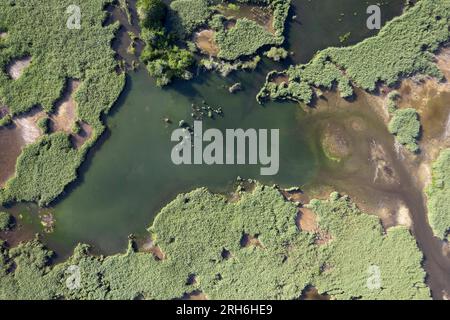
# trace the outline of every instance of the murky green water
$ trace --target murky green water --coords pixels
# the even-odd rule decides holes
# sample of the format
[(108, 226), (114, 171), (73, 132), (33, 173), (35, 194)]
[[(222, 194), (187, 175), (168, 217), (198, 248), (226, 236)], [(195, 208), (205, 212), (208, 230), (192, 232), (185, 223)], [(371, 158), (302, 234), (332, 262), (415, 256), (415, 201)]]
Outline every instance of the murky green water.
[[(339, 172), (345, 164), (330, 163), (324, 156), (320, 146), (321, 127), (326, 119), (332, 119), (332, 111), (327, 115), (307, 115), (298, 104), (290, 103), (271, 103), (261, 106), (256, 103), (255, 97), (268, 71), (283, 66), (266, 61), (253, 73), (240, 72), (226, 79), (214, 74), (204, 74), (189, 82), (179, 82), (165, 90), (158, 89), (143, 70), (129, 75), (126, 89), (107, 121), (108, 131), (80, 170), (80, 178), (55, 205), (52, 210), (56, 220), (55, 232), (44, 236), (46, 242), (59, 253), (68, 254), (75, 243), (82, 242), (93, 244), (101, 253), (112, 253), (125, 249), (128, 233), (143, 233), (161, 207), (181, 192), (186, 192), (201, 186), (205, 186), (216, 192), (230, 192), (237, 176), (256, 179), (267, 184), (276, 183), (286, 187), (310, 184), (334, 172)], [(192, 123), (191, 104), (202, 104), (202, 100), (214, 107), (223, 107), (224, 117), (205, 120), (204, 129), (212, 127), (223, 130), (227, 128), (249, 128), (280, 129), (280, 172), (275, 176), (259, 176), (260, 165), (248, 166), (176, 166), (171, 163), (170, 153), (174, 143), (170, 142), (170, 135), (182, 119)], [(359, 0), (334, 1), (330, 0), (312, 1), (294, 0), (296, 20), (289, 23), (288, 38), (289, 50), (295, 51), (294, 62), (308, 61), (316, 51), (332, 45), (339, 45), (339, 35), (351, 31), (349, 43), (358, 41), (372, 34), (365, 26), (367, 3)], [(338, 118), (337, 123), (345, 123), (349, 115), (356, 114), (369, 124), (373, 116), (358, 110), (358, 103), (353, 103), (348, 111)], [(400, 13), (401, 1), (390, 1), (382, 7), (384, 21)], [(242, 83), (245, 90), (233, 95), (228, 92), (228, 87), (238, 81)], [(356, 158), (352, 157), (353, 164), (368, 160), (363, 152)], [(168, 117), (173, 123), (169, 125), (163, 121)], [(367, 141), (363, 139), (356, 139), (364, 145)], [(21, 211), (26, 212), (31, 210), (21, 207)], [(319, 120), (316, 125), (311, 125), (315, 120)]]

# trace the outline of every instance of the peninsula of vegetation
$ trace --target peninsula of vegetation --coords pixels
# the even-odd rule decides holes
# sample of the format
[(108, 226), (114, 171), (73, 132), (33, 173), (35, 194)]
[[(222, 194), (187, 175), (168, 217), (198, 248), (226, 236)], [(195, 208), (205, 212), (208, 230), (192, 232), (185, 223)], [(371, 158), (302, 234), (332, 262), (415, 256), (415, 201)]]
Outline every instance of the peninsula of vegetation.
[[(12, 249), (2, 244), (0, 254), (0, 299), (168, 299), (185, 297), (191, 294), (199, 294), (208, 299), (297, 299), (309, 285), (336, 299), (428, 299), (430, 294), (424, 283), (425, 274), (421, 266), (422, 255), (408, 229), (404, 227), (389, 228), (385, 234), (378, 218), (361, 212), (347, 197), (333, 193), (328, 200), (313, 200), (302, 208), (286, 200), (278, 189), (257, 184), (252, 192), (240, 192), (238, 202), (230, 202), (224, 196), (212, 194), (205, 189), (198, 189), (186, 194), (182, 194), (162, 209), (149, 229), (153, 241), (147, 252), (140, 252), (132, 239), (126, 253), (107, 257), (91, 256), (87, 245), (79, 245), (68, 260), (52, 266), (53, 254), (37, 240), (26, 243)], [(79, 285), (75, 288), (66, 285), (70, 275), (70, 266), (78, 266), (81, 275)], [(378, 274), (381, 278), (373, 286), (366, 283)], [(308, 219), (308, 227), (302, 227), (302, 219)], [(377, 273), (371, 274), (372, 266), (377, 267)]]
[[(0, 130), (19, 130), (25, 119), (27, 125), (24, 134), (29, 134), (32, 127), (37, 133), (29, 140), (18, 158), (13, 174), (0, 190), (0, 203), (20, 201), (33, 201), (46, 206), (59, 195), (69, 183), (76, 179), (78, 168), (83, 161), (88, 150), (103, 132), (102, 115), (107, 113), (120, 94), (124, 85), (125, 75), (118, 71), (114, 53), (110, 44), (119, 25), (102, 26), (106, 16), (105, 6), (112, 2), (108, 0), (82, 1), (79, 6), (83, 14), (80, 27), (72, 29), (65, 26), (69, 17), (66, 11), (73, 1), (68, 0), (56, 0), (42, 1), (17, 0), (17, 1), (0, 1), (0, 30), (5, 36), (0, 39), (0, 106), (3, 111), (0, 115), (10, 120), (4, 124), (12, 124)], [(73, 99), (70, 123), (63, 127), (58, 126), (57, 115), (59, 103), (69, 88), (72, 80), (80, 83), (77, 89), (71, 92)], [(50, 118), (53, 125), (47, 130), (40, 132), (38, 122), (41, 118)], [(9, 70), (20, 62), (23, 69), (14, 74)]]

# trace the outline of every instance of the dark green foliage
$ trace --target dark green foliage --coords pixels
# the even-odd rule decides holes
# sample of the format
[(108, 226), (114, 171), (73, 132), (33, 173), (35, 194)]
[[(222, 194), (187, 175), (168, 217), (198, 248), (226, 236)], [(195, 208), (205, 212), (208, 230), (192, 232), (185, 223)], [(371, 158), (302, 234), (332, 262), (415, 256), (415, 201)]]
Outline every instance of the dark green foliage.
[(215, 39), (220, 49), (218, 57), (227, 60), (234, 60), (242, 56), (246, 56), (254, 54), (259, 48), (265, 45), (275, 44), (279, 44), (283, 42), (283, 39), (277, 39), (269, 32), (255, 22), (244, 18), (238, 19), (235, 26), (229, 30), (222, 30), (216, 33)]
[(291, 82), (301, 84), (301, 86), (281, 87), (271, 84), (270, 78), (258, 95), (258, 101), (270, 98), (287, 98), (307, 103), (311, 102), (313, 95), (313, 90), (305, 90), (305, 86), (312, 86), (329, 88), (336, 84), (343, 97), (351, 96), (353, 92), (350, 81), (359, 87), (372, 92), (379, 82), (384, 82), (388, 85), (394, 85), (401, 77), (410, 76), (419, 73), (442, 78), (442, 74), (433, 62), (432, 54), (445, 42), (450, 38), (449, 24), (450, 14), (450, 7), (447, 0), (422, 0), (399, 17), (394, 19), (383, 28), (378, 35), (351, 47), (325, 49), (313, 59), (310, 63), (293, 67), (285, 71), (289, 76)]
[(192, 76), (188, 70), (194, 62), (193, 54), (188, 50), (179, 48), (175, 43), (173, 36), (167, 36), (163, 30), (143, 30), (143, 36), (145, 42), (146, 40), (146, 45), (141, 55), (141, 59), (146, 66), (150, 75), (156, 78), (157, 85), (162, 86), (167, 85), (174, 77), (188, 79)]
[(50, 121), (48, 117), (41, 117), (37, 122), (37, 126), (42, 130), (40, 131), (44, 134), (47, 134), (49, 130), (49, 121)]
[[(79, 245), (67, 261), (49, 268), (48, 263), (52, 254), (36, 241), (21, 245), (17, 249), (0, 251), (0, 270), (7, 270), (13, 261), (16, 266), (15, 270), (0, 278), (0, 299), (45, 299), (57, 297), (67, 299), (134, 299), (138, 297), (149, 299), (168, 299), (180, 297), (185, 293), (200, 290), (210, 299), (296, 299), (307, 285), (313, 285), (337, 298), (346, 299), (355, 297), (365, 299), (396, 299), (429, 298), (429, 291), (423, 283), (425, 274), (420, 265), (422, 256), (408, 230), (402, 227), (393, 228), (384, 234), (378, 219), (360, 212), (347, 198), (340, 198), (336, 193), (327, 201), (312, 200), (310, 207), (318, 215), (319, 228), (331, 236), (331, 241), (320, 245), (314, 241), (320, 235), (297, 230), (295, 220), (298, 209), (293, 203), (287, 202), (277, 189), (257, 185), (253, 193), (242, 193), (239, 202), (230, 203), (222, 196), (212, 194), (205, 189), (198, 189), (187, 194), (182, 194), (161, 210), (150, 229), (156, 243), (167, 257), (162, 261), (158, 261), (149, 253), (135, 252), (131, 243), (126, 253), (103, 258), (90, 256), (86, 245)], [(380, 267), (382, 287), (372, 291), (366, 286), (367, 270), (372, 264)], [(80, 287), (72, 290), (67, 289), (66, 282), (70, 274), (66, 272), (71, 265), (80, 267)], [(244, 234), (257, 238), (260, 245), (241, 246), (241, 240)], [(187, 284), (187, 278), (193, 274), (196, 280), (195, 284)], [(223, 255), (224, 249), (229, 253), (228, 258)]]
[(9, 115), (6, 115), (2, 118), (0, 120), (0, 128), (2, 127), (6, 127), (10, 125), (11, 123), (12, 125), (12, 119), (11, 115), (7, 114)]
[(138, 14), (143, 28), (154, 29), (158, 29), (163, 27), (166, 16), (167, 8), (165, 4), (162, 0), (138, 0), (137, 5)]
[(0, 231), (6, 231), (11, 229), (14, 225), (14, 220), (12, 216), (5, 212), (0, 212)]
[[(65, 137), (58, 135), (46, 138), (26, 148), (18, 163), (16, 177), (8, 183), (5, 190), (0, 190), (0, 200), (35, 200), (43, 204), (48, 203), (62, 191), (65, 185), (74, 179), (76, 170), (88, 149), (105, 129), (99, 117), (108, 111), (115, 101), (123, 88), (125, 78), (123, 74), (117, 74), (115, 69), (117, 65), (110, 44), (118, 25), (102, 26), (106, 16), (105, 6), (112, 1), (106, 0), (84, 0), (76, 2), (81, 11), (81, 29), (70, 29), (65, 26), (70, 15), (66, 11), (69, 6), (75, 4), (70, 0), (15, 0), (14, 5), (8, 1), (0, 1), (0, 21), (8, 33), (0, 51), (0, 98), (3, 104), (7, 105), (13, 115), (29, 111), (35, 106), (40, 106), (48, 113), (52, 112), (55, 103), (62, 95), (67, 79), (79, 79), (81, 83), (76, 95), (78, 119), (90, 125), (94, 129), (90, 140), (78, 150), (72, 148)], [(18, 80), (12, 80), (5, 71), (7, 65), (15, 59), (29, 55), (33, 60)], [(44, 165), (40, 169), (37, 164)]]
[(396, 140), (401, 144), (406, 146), (406, 148), (412, 152), (416, 152), (419, 150), (419, 146), (417, 144), (417, 140), (420, 134), (420, 130), (421, 126), (419, 121), (417, 112), (411, 108), (396, 110), (388, 126), (389, 131), (396, 136)]
[(429, 222), (436, 236), (444, 240), (447, 235), (448, 237), (450, 230), (450, 205), (449, 201), (450, 189), (450, 149), (444, 149), (440, 154), (433, 166), (432, 177), (432, 183), (426, 190), (428, 198), (427, 202)]
[(177, 33), (181, 37), (185, 37), (191, 35), (194, 30), (200, 26), (205, 25), (212, 12), (209, 6), (208, 0), (174, 0), (170, 5), (171, 11), (169, 15), (172, 30)]

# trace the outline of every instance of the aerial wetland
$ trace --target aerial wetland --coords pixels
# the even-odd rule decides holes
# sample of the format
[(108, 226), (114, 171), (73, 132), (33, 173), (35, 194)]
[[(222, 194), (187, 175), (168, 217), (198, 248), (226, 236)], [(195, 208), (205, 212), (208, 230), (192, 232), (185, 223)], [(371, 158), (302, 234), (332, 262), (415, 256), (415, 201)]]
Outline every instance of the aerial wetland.
[[(197, 46), (194, 60), (203, 64), (192, 69), (192, 74), (173, 69), (159, 74), (154, 57), (173, 51), (181, 65), (190, 59), (177, 49), (151, 48), (148, 34), (156, 28), (139, 20), (135, 1), (119, 1), (104, 7), (106, 28), (122, 24), (111, 41), (125, 79), (115, 79), (118, 73), (99, 85), (109, 86), (117, 97), (107, 115), (95, 116), (86, 111), (76, 111), (78, 101), (88, 104), (90, 100), (83, 84), (85, 73), (67, 78), (52, 109), (44, 105), (11, 116), (12, 125), (0, 127), (0, 187), (5, 187), (4, 205), (0, 210), (14, 216), (15, 226), (0, 233), (12, 249), (21, 242), (32, 241), (38, 233), (40, 242), (57, 253), (52, 259), (55, 266), (42, 284), (59, 282), (68, 259), (103, 271), (106, 279), (120, 273), (121, 263), (137, 266), (123, 285), (110, 278), (110, 289), (96, 288), (91, 291), (60, 292), (50, 287), (42, 296), (81, 298), (175, 298), (179, 297), (222, 298), (415, 298), (444, 298), (450, 294), (450, 265), (447, 220), (440, 215), (441, 202), (449, 190), (442, 187), (449, 178), (450, 154), (440, 150), (450, 146), (450, 90), (446, 81), (439, 81), (431, 68), (423, 68), (424, 76), (407, 77), (414, 71), (407, 69), (396, 83), (378, 84), (376, 90), (369, 90), (348, 63), (338, 52), (328, 54), (334, 60), (342, 59), (343, 74), (354, 87), (351, 95), (343, 98), (346, 87), (340, 74), (332, 86), (310, 80), (313, 94), (309, 102), (309, 90), (294, 91), (311, 72), (306, 69), (320, 59), (319, 51), (332, 47), (349, 47), (386, 32), (366, 29), (366, 1), (293, 0), (286, 11), (282, 1), (267, 1), (272, 7), (246, 3), (213, 3), (219, 15), (199, 24), (193, 19), (186, 22), (180, 10), (184, 31), (194, 35), (186, 44)], [(261, 164), (206, 165), (175, 165), (170, 157), (176, 142), (171, 141), (172, 131), (182, 128), (188, 133), (196, 120), (202, 121), (203, 129), (279, 129), (279, 161), (276, 175), (260, 175)], [(70, 152), (75, 152), (74, 177), (67, 177), (67, 186), (47, 197), (28, 197), (13, 193), (15, 183), (22, 183), (14, 175), (28, 159), (19, 157), (24, 149), (58, 134), (70, 134)], [(410, 272), (411, 280), (386, 276), (386, 287), (377, 294), (353, 286), (344, 274), (356, 273), (357, 284), (366, 273), (366, 263)], [(429, 1), (423, 0), (409, 9), (403, 0), (381, 0), (382, 26), (413, 10), (428, 9)], [(231, 29), (239, 30), (247, 24), (256, 23), (261, 34), (257, 47), (235, 48)], [(450, 76), (450, 50), (442, 45), (432, 53), (436, 67), (447, 80)], [(267, 286), (258, 290), (258, 280), (235, 271), (234, 258), (249, 270), (259, 270)], [(36, 58), (24, 57), (9, 73), (10, 78), (27, 76), (26, 66)], [(145, 280), (134, 289), (140, 268), (145, 259), (154, 271), (143, 271)], [(161, 276), (170, 274), (172, 269), (180, 284), (157, 283)], [(360, 248), (363, 256), (352, 267), (343, 261)], [(80, 243), (91, 245), (91, 254), (110, 256), (99, 260), (90, 259)], [(232, 61), (235, 65), (226, 70), (216, 61)], [(286, 21), (280, 36), (277, 21), (281, 16)], [(405, 121), (417, 132), (404, 132)], [(447, 10), (438, 19), (448, 20), (448, 6)], [(285, 52), (268, 49), (282, 45)], [(237, 283), (243, 285), (234, 291), (229, 289)], [(9, 112), (0, 103), (0, 114)], [(65, 144), (55, 138), (48, 148), (58, 143)], [(275, 51), (285, 58), (272, 58)], [(388, 265), (395, 258), (400, 266)], [(307, 64), (298, 70), (289, 66)], [(177, 5), (166, 3), (175, 11)], [(280, 275), (271, 280), (269, 274)], [(223, 30), (216, 25), (223, 21)], [(259, 266), (268, 263), (265, 271)]]

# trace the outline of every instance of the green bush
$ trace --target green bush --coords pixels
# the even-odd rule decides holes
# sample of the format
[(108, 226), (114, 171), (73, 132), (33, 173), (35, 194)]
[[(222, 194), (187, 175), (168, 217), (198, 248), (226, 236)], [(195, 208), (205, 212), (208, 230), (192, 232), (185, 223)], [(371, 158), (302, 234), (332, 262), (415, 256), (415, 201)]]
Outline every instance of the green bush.
[(401, 144), (406, 146), (406, 148), (412, 152), (417, 152), (419, 149), (417, 142), (420, 132), (421, 125), (418, 119), (418, 115), (415, 109), (409, 108), (405, 109), (396, 110), (388, 126), (389, 131), (396, 136), (396, 140)]
[(170, 14), (171, 28), (181, 37), (185, 37), (190, 36), (195, 29), (202, 25), (206, 24), (206, 23), (212, 12), (213, 11), (209, 8), (209, 4), (208, 0), (176, 0), (170, 3)]
[(283, 59), (286, 59), (288, 55), (288, 52), (283, 48), (272, 47), (270, 50), (264, 53), (267, 57), (275, 61), (279, 61)]
[(0, 231), (5, 231), (9, 230), (13, 227), (14, 223), (13, 217), (7, 213), (5, 212), (0, 212)]
[(7, 114), (9, 115), (6, 115), (2, 118), (0, 120), (0, 128), (2, 127), (6, 127), (10, 125), (11, 123), (12, 125), (12, 119), (11, 115)]
[(43, 134), (47, 134), (49, 130), (49, 123), (50, 119), (46, 116), (41, 118), (37, 121), (37, 126), (38, 126)]
[(165, 4), (162, 0), (138, 0), (137, 5), (136, 3), (138, 13), (142, 27), (150, 29), (154, 29), (163, 28), (165, 19), (166, 18), (167, 8)]
[(450, 149), (444, 149), (440, 154), (438, 158), (433, 165), (432, 174), (432, 184), (425, 190), (429, 200), (427, 201), (429, 222), (436, 236), (444, 240), (447, 235), (448, 237), (450, 230), (450, 205), (448, 199), (450, 192)]
[(222, 30), (215, 33), (215, 40), (218, 45), (220, 50), (218, 56), (220, 58), (227, 60), (234, 60), (242, 56), (253, 55), (257, 50), (263, 46), (273, 44), (277, 45), (282, 43), (284, 39), (279, 39), (275, 37), (261, 26), (254, 21), (243, 18), (237, 20), (236, 24), (231, 30)]

